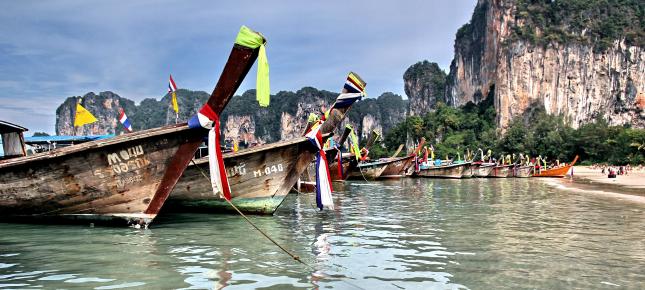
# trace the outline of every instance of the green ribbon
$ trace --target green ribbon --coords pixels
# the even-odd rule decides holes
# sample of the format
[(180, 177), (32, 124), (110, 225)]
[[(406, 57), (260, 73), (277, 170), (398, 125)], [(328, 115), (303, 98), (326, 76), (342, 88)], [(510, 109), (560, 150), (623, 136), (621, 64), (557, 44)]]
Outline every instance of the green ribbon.
[(353, 127), (351, 125), (347, 124), (346, 127), (350, 129), (350, 152), (353, 152), (357, 161), (360, 161), (360, 151), (358, 143), (358, 139), (356, 135), (355, 134)]
[(270, 92), (269, 69), (265, 46), (266, 40), (261, 34), (252, 30), (245, 26), (242, 26), (235, 41), (236, 44), (255, 49), (259, 47), (256, 87), (256, 98), (262, 108), (269, 106), (270, 100)]

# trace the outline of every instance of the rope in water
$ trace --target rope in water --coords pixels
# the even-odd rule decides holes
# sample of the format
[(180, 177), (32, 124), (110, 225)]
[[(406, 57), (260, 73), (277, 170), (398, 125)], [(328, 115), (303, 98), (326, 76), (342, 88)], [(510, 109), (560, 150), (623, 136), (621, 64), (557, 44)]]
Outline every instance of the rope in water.
[[(273, 239), (256, 225), (245, 215), (228, 199), (224, 198), (231, 207), (240, 215), (255, 229), (275, 245), (292, 258), (308, 268), (313, 271), (319, 271), (311, 265), (306, 263), (300, 259), (300, 257), (292, 253)], [(204, 170), (195, 163), (194, 160), (191, 160), (192, 164), (198, 169), (203, 177), (210, 183), (210, 179)], [(365, 289), (361, 287), (347, 281), (343, 280), (337, 280), (347, 284), (358, 289)]]

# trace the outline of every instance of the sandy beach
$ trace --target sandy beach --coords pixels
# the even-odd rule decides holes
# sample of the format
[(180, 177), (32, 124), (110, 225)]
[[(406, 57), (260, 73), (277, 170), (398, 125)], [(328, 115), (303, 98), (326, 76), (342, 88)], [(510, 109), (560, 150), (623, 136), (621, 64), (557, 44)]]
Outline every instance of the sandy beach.
[(585, 166), (575, 166), (573, 170), (573, 176), (568, 176), (564, 178), (554, 179), (542, 179), (543, 181), (561, 189), (584, 194), (592, 194), (606, 198), (642, 204), (645, 204), (645, 171), (633, 171), (626, 175), (618, 175), (617, 178), (608, 178), (606, 174), (602, 174), (600, 169), (595, 169)]
[(610, 184), (620, 186), (625, 188), (638, 189), (643, 189), (643, 192), (645, 192), (645, 171), (634, 171), (630, 172), (626, 175), (619, 175), (615, 178), (608, 178), (606, 172), (605, 174), (601, 173), (601, 169), (593, 169), (587, 166), (574, 166), (573, 172), (574, 180), (579, 178), (584, 179), (593, 184), (593, 183)]

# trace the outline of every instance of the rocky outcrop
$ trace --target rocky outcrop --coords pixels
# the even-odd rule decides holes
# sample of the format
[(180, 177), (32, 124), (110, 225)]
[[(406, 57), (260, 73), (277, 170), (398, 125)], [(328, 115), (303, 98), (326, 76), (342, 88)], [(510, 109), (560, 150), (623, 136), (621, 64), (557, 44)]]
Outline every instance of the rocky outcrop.
[[(458, 31), (455, 43), (455, 54), (447, 81), (446, 94), (447, 103), (454, 106), (460, 106), (470, 102), (479, 103), (494, 86), (494, 100), (499, 126), (505, 128), (513, 118), (521, 115), (532, 105), (544, 106), (548, 114), (563, 114), (567, 123), (575, 128), (598, 117), (604, 117), (612, 125), (630, 124), (635, 127), (645, 128), (645, 114), (638, 104), (637, 95), (645, 90), (645, 50), (622, 38), (609, 42), (605, 39), (595, 41), (581, 41), (587, 38), (585, 28), (575, 35), (543, 30), (538, 26), (526, 24), (532, 15), (523, 10), (518, 14), (518, 1), (479, 0), (469, 24), (465, 25)], [(562, 34), (573, 39), (563, 40)], [(529, 11), (534, 6), (528, 6)]]
[[(133, 101), (123, 98), (112, 92), (111, 91), (102, 92), (97, 95), (92, 92), (86, 94), (82, 97), (73, 97), (67, 98), (63, 104), (57, 108), (56, 115), (56, 126), (55, 130), (57, 135), (95, 135), (118, 134), (124, 131), (118, 125), (119, 108), (124, 108), (128, 111), (134, 111), (136, 108)], [(74, 117), (76, 110), (76, 103), (80, 101), (83, 107), (87, 108), (96, 117), (98, 121), (94, 123), (74, 128)]]
[(431, 63), (426, 60), (415, 64), (408, 68), (403, 76), (405, 92), (409, 100), (409, 115), (413, 116), (418, 115), (422, 115), (433, 109), (438, 101), (444, 101), (446, 74), (443, 70), (441, 70), (437, 63)]
[[(304, 131), (309, 114), (314, 113), (319, 115), (330, 106), (338, 95), (337, 93), (306, 87), (296, 92), (281, 91), (271, 97), (271, 106), (262, 109), (256, 101), (254, 89), (247, 91), (240, 96), (234, 96), (220, 116), (223, 139), (228, 140), (236, 139), (240, 141), (244, 140), (250, 144), (263, 144), (300, 137)], [(135, 130), (147, 129), (175, 123), (175, 115), (170, 106), (170, 96), (164, 96), (161, 100), (145, 99), (137, 106), (132, 101), (111, 92), (103, 92), (98, 94), (88, 93), (82, 99), (82, 105), (98, 118), (98, 122), (80, 127), (74, 132), (72, 125), (75, 105), (78, 97), (68, 98), (57, 110), (57, 135), (81, 135), (120, 134), (124, 131), (118, 120), (119, 108), (124, 108)], [(390, 93), (386, 93), (375, 99), (369, 98), (354, 104), (344, 124), (350, 123), (357, 129), (357, 135), (366, 137), (373, 128), (381, 132), (386, 131), (405, 118), (407, 102), (397, 95)], [(182, 89), (177, 92), (180, 110), (178, 121), (185, 122), (198, 110), (208, 97), (208, 93)], [(341, 129), (335, 133), (340, 134)]]

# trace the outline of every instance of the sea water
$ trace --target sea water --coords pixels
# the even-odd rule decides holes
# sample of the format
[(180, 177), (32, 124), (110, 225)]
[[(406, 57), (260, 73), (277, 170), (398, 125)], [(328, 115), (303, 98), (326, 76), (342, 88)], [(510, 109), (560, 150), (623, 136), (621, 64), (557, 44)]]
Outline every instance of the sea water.
[(252, 221), (306, 264), (300, 264), (259, 234), (239, 216), (216, 214), (160, 214), (148, 230), (126, 228), (92, 227), (88, 225), (37, 225), (0, 223), (0, 288), (45, 289), (252, 289), (533, 289), (645, 289), (645, 205), (578, 192), (563, 191), (537, 179), (473, 179), (459, 180), (403, 179), (383, 182), (357, 181), (334, 185), (335, 210), (318, 211), (312, 194), (290, 195), (274, 216), (251, 216)]

